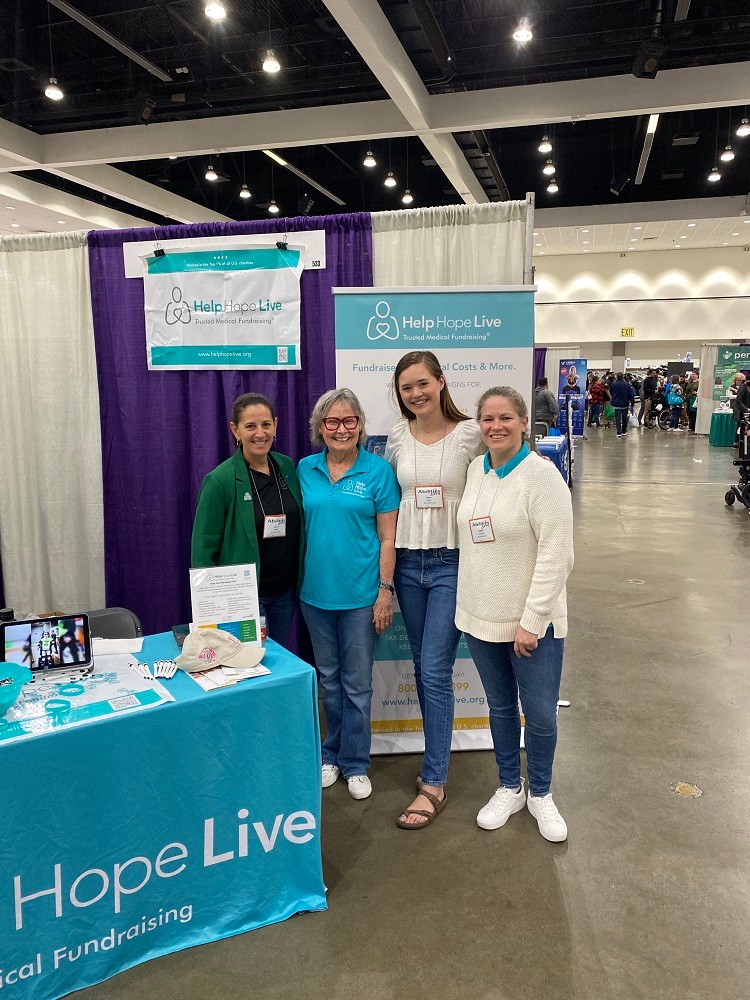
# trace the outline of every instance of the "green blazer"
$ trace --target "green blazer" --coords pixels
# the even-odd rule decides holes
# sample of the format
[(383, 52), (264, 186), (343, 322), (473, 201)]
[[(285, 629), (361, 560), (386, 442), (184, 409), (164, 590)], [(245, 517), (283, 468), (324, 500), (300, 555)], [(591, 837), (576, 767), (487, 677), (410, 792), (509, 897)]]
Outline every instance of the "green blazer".
[[(240, 447), (231, 457), (205, 476), (199, 495), (192, 535), (191, 564), (193, 568), (254, 563), (259, 574), (259, 553), (255, 521), (253, 496), (247, 468)], [(305, 543), (304, 509), (298, 480), (294, 464), (290, 458), (275, 452), (270, 452), (298, 504), (302, 515), (299, 553), (298, 588), (301, 584)]]

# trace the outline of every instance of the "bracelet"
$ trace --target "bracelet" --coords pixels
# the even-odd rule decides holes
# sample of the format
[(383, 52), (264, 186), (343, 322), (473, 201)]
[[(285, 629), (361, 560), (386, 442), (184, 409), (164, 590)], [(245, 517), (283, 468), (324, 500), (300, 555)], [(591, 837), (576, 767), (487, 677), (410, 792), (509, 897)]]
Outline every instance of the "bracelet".
[(378, 586), (380, 590), (381, 589), (388, 591), (391, 595), (395, 595), (395, 588), (393, 585), (383, 582), (385, 581), (380, 581)]

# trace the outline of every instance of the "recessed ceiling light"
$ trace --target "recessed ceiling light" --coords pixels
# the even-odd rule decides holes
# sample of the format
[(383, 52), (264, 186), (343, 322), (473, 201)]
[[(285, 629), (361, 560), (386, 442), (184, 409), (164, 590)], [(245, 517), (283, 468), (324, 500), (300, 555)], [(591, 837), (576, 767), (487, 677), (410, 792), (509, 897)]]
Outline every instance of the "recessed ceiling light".
[(590, 230), (588, 229), (582, 229), (581, 232), (585, 234), (589, 233)]
[(589, 249), (585, 249), (581, 252), (587, 253), (591, 251)]
[(723, 242), (722, 244), (723, 246), (727, 246), (730, 244), (727, 242)]
[(631, 246), (627, 248), (630, 251), (634, 251), (635, 247)]
[(638, 238), (636, 237), (631, 237), (631, 241), (629, 242), (637, 242), (638, 240)]
[(57, 222), (57, 224), (61, 225), (65, 225), (67, 221), (58, 219)]
[(585, 240), (581, 242), (583, 242), (583, 244), (589, 244), (590, 242), (589, 240)]
[(696, 227), (696, 224), (694, 223), (688, 223), (688, 228), (692, 228)]
[(681, 249), (682, 247), (682, 245), (680, 244), (675, 244), (674, 247), (676, 249)]
[(536, 247), (540, 247), (544, 245), (541, 243), (536, 243), (535, 245)]
[(15, 210), (15, 206), (11, 205), (5, 205), (5, 208), (9, 210)]
[(731, 233), (732, 236), (735, 237), (740, 235), (739, 232), (735, 232)]
[[(534, 231), (533, 234), (533, 236), (538, 236), (539, 234), (539, 232), (538, 231)], [(749, 219), (748, 221), (750, 221)]]
[[(750, 224), (750, 219), (744, 219), (743, 222), (745, 224)], [(5, 207), (10, 207), (8, 206), (7, 206)]]
[(12, 223), (11, 226), (13, 228), (20, 228), (20, 224), (16, 223)]
[(684, 234), (679, 236), (679, 239), (688, 239), (687, 234)]
[(541, 250), (539, 255), (545, 255), (546, 252)]

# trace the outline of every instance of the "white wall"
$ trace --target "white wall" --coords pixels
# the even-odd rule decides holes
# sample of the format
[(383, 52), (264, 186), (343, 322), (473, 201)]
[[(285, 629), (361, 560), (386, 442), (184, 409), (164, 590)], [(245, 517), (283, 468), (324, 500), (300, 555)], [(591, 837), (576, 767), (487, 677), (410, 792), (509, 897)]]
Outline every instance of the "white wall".
[[(626, 342), (626, 355), (641, 362), (672, 360), (689, 349), (697, 359), (701, 342), (743, 342), (750, 339), (750, 253), (739, 247), (671, 251), (637, 251), (625, 254), (555, 255), (535, 258), (537, 292), (536, 303), (536, 344), (543, 345), (580, 344), (582, 352), (602, 363), (612, 355), (605, 345)], [(621, 339), (620, 327), (635, 327), (635, 339)]]

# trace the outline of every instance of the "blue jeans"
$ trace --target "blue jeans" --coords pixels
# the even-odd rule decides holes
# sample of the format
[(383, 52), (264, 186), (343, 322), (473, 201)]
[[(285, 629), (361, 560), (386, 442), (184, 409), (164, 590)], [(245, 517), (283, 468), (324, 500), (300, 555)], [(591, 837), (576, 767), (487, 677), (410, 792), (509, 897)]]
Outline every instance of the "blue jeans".
[(300, 606), (310, 633), (317, 667), (321, 694), (327, 727), (327, 735), (322, 744), (322, 764), (337, 765), (345, 777), (365, 774), (370, 767), (370, 726), (373, 656), (377, 636), (373, 622), (373, 606), (340, 611), (321, 609), (301, 601)]
[(604, 406), (601, 404), (591, 403), (589, 407), (588, 426), (600, 426), (600, 419)]
[(682, 413), (683, 407), (681, 403), (679, 406), (671, 406), (670, 428), (676, 428), (680, 426), (680, 421)]
[(268, 597), (259, 596), (259, 607), (261, 616), (265, 616), (268, 636), (284, 646), (288, 635), (297, 602), (295, 591), (290, 588), (277, 595)]
[(550, 789), (557, 736), (557, 706), (562, 669), (564, 640), (554, 638), (551, 626), (529, 658), (515, 656), (512, 642), (495, 643), (483, 641), (467, 634), (466, 640), (486, 692), (490, 714), (490, 725), (501, 786), (516, 790), (521, 785), (520, 764), (520, 720), (518, 706), (519, 694), (525, 717), (525, 741), (529, 787), (534, 797), (546, 795)]
[(626, 435), (628, 428), (628, 408), (615, 407), (615, 417), (616, 433), (619, 435)]
[(454, 623), (458, 569), (458, 549), (441, 548), (425, 550), (398, 549), (394, 582), (414, 661), (416, 687), (424, 724), (425, 752), (421, 775), (424, 783), (441, 787), (447, 781), (454, 712), (453, 670), (460, 634)]

